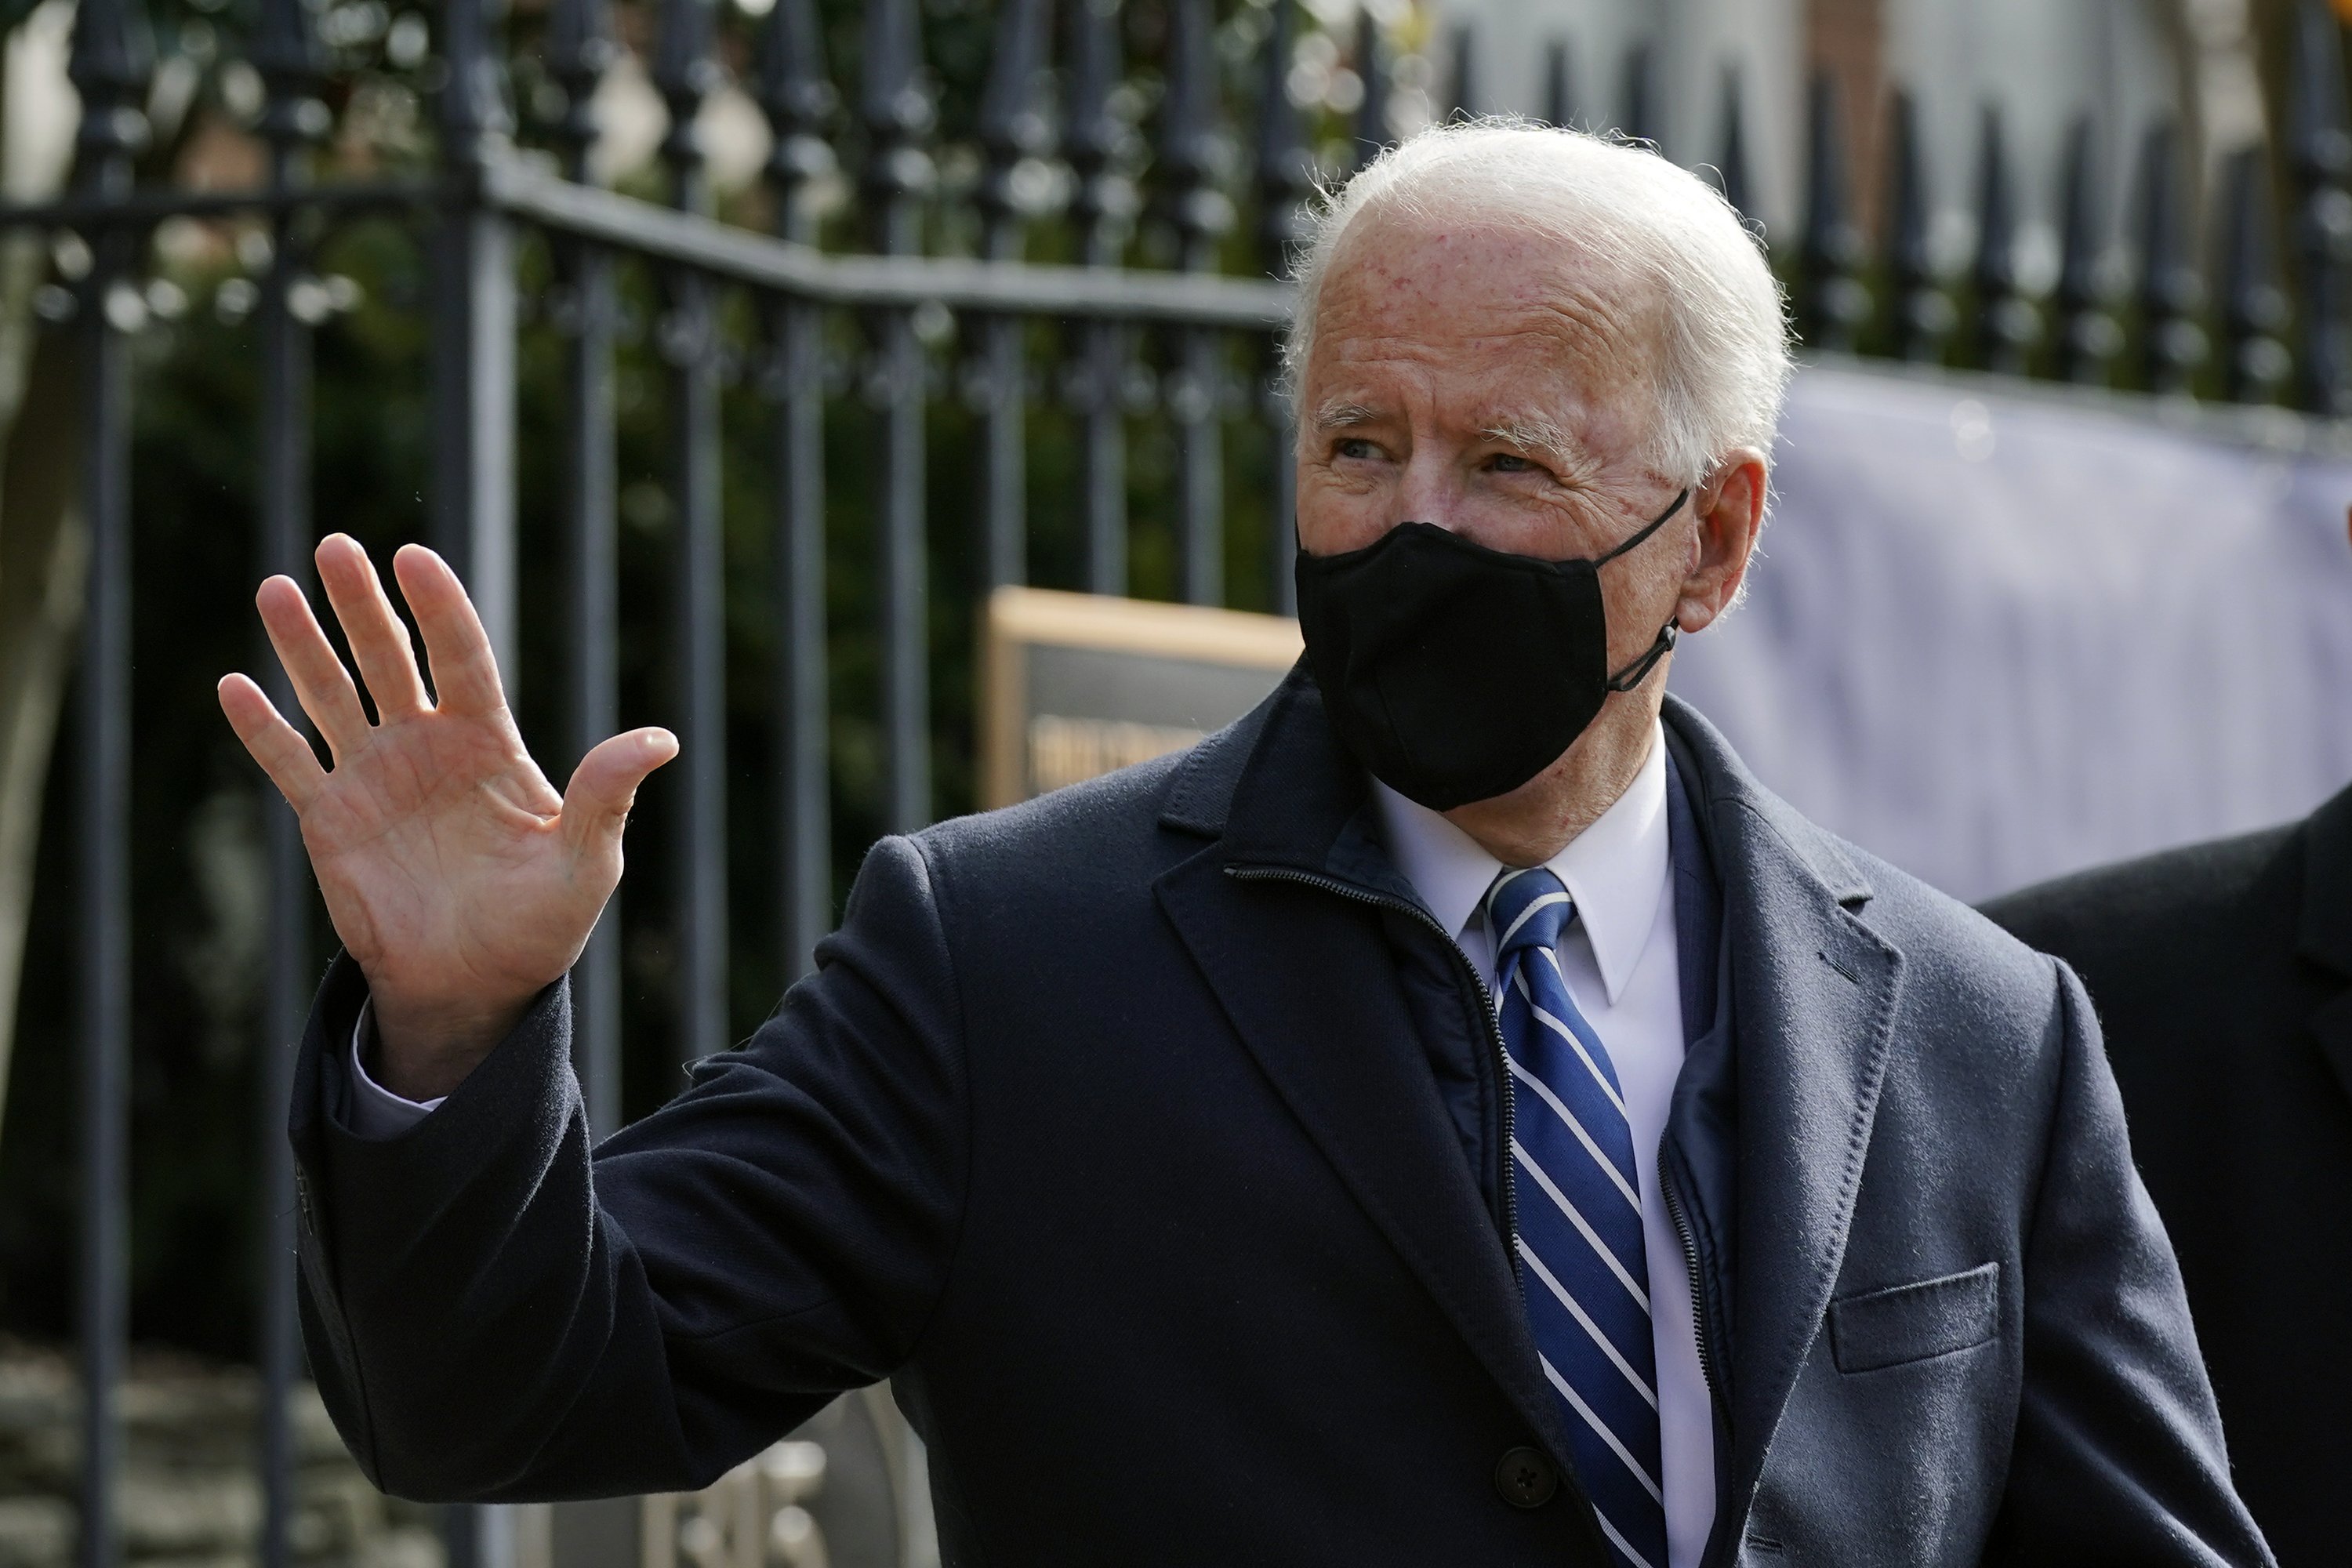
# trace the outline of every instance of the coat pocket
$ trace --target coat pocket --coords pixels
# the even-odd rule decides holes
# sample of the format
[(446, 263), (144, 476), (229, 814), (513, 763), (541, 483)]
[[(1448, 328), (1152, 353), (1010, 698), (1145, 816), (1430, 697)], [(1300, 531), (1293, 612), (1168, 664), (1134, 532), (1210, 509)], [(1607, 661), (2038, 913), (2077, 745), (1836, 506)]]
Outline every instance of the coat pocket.
[(1842, 1373), (1854, 1373), (1898, 1365), (1968, 1349), (1995, 1338), (1999, 1321), (1999, 1263), (1992, 1261), (1958, 1274), (1833, 1299), (1829, 1314), (1834, 1363)]

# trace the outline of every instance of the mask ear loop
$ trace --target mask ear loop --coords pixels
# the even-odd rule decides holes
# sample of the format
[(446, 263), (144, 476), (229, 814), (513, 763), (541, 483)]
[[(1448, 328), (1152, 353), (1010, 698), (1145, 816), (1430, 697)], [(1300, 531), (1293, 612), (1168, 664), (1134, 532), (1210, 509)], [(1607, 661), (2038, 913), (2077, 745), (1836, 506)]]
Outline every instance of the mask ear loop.
[[(1650, 648), (1607, 681), (1607, 690), (1621, 694), (1632, 690), (1643, 684), (1659, 663), (1675, 648), (1680, 628), (1677, 616), (1667, 622)], [(1657, 531), (1683, 508), (1691, 492), (1686, 487), (1661, 514), (1615, 548), (1594, 561), (1596, 568), (1631, 551)]]
[(1639, 687), (1655, 668), (1675, 647), (1680, 628), (1677, 616), (1664, 626), (1651, 647), (1607, 682), (1607, 688), (1611, 692), (1624, 693)]
[(1593, 559), (1594, 567), (1604, 565), (1634, 549), (1653, 535), (1680, 510), (1692, 492), (1685, 487), (1667, 508), (1636, 532), (1605, 553)]

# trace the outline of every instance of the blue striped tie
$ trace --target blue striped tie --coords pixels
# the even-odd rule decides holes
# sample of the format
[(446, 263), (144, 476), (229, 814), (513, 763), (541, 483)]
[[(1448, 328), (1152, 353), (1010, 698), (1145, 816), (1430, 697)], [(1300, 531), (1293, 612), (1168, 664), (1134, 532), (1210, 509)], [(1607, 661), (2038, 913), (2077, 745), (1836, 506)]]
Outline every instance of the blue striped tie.
[(1554, 872), (1540, 868), (1503, 873), (1487, 895), (1487, 920), (1496, 940), (1501, 1026), (1517, 1093), (1513, 1151), (1519, 1187), (1517, 1247), (1523, 1293), (1544, 1372), (1560, 1402), (1576, 1468), (1620, 1562), (1643, 1568), (1666, 1568), (1666, 1532), (1661, 1485), (1661, 1442), (1638, 1167), (1621, 1085), (1606, 1050), (1569, 995), (1556, 956), (1560, 936), (1575, 915), (1571, 899)]

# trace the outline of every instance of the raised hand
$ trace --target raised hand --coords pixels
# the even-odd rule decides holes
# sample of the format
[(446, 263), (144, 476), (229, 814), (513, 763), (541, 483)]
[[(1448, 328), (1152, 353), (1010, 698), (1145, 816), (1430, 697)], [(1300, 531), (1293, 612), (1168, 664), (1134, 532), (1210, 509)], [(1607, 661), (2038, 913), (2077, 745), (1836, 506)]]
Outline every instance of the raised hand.
[(561, 797), (526, 752), (507, 706), (489, 642), (462, 585), (437, 554), (412, 543), (395, 553), (394, 574), (423, 635), (435, 688), (429, 697), (406, 634), (362, 548), (340, 533), (319, 544), (318, 573), (378, 714), (371, 725), (355, 686), (294, 581), (279, 575), (264, 582), (256, 599), (268, 636), (301, 704), (333, 754), (331, 772), (250, 678), (232, 673), (218, 683), (221, 704), (235, 731), (293, 806), (336, 931), (369, 982), (380, 1053), (375, 1070), (386, 1088), (415, 1100), (449, 1092), (512, 1026), (532, 997), (576, 960), (621, 874), (623, 826), (639, 784), (678, 750), (667, 731), (644, 728), (605, 740), (581, 761)]

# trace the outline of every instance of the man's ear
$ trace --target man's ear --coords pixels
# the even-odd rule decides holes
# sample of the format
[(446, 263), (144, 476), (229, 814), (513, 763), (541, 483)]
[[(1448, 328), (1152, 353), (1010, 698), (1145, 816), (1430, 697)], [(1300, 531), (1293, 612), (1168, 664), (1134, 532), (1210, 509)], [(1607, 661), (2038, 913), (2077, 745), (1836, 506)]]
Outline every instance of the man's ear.
[(1685, 632), (1703, 630), (1737, 599), (1763, 521), (1768, 479), (1763, 453), (1748, 447), (1727, 453), (1693, 495), (1697, 526), (1692, 566), (1682, 585), (1677, 613), (1680, 626)]

